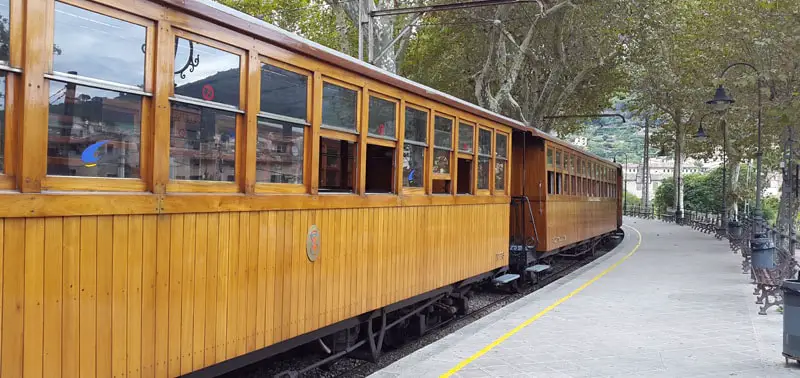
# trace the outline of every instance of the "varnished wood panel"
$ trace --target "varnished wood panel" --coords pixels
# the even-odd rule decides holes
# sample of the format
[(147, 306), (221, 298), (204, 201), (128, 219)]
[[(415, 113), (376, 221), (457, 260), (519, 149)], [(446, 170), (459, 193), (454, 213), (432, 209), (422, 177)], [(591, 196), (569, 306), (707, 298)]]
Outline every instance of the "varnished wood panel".
[[(493, 221), (508, 218), (508, 204), (476, 205), (184, 214), (153, 216), (133, 215), (0, 219), (3, 293), (1, 346), (3, 377), (31, 376), (63, 377), (148, 376), (176, 376), (240, 355), (404, 299), (505, 265), (508, 229), (506, 223)], [(306, 233), (312, 224), (321, 229), (321, 254), (315, 263), (306, 258)]]

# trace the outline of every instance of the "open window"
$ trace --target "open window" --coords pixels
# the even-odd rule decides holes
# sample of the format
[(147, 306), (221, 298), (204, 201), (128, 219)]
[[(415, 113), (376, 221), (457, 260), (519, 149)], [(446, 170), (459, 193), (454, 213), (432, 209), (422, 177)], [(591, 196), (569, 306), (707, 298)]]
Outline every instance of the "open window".
[(359, 118), (357, 112), (360, 92), (357, 88), (325, 81), (323, 85), (322, 102), (322, 122), (320, 130), (319, 189), (321, 193), (337, 192), (342, 193), (354, 193), (356, 185), (356, 165), (358, 130), (358, 124)]
[(365, 189), (366, 193), (393, 193), (395, 186), (395, 160), (396, 142), (397, 102), (371, 94), (369, 98), (368, 121), (368, 134), (366, 156)]
[(406, 106), (405, 113), (404, 138), (403, 151), (403, 185), (404, 191), (411, 191), (423, 189), (425, 184), (425, 153), (427, 148), (428, 122), (428, 112), (410, 106)]
[(433, 166), (433, 185), (432, 192), (438, 194), (451, 193), (451, 165), (453, 137), (453, 120), (437, 114), (434, 121), (434, 143)]
[(555, 167), (556, 173), (555, 194), (563, 194), (562, 169), (563, 171), (562, 151), (558, 148), (555, 153)]
[(475, 126), (464, 122), (460, 122), (458, 130), (458, 139), (457, 143), (458, 147), (457, 172), (457, 194), (473, 194), (474, 172), (474, 162)]

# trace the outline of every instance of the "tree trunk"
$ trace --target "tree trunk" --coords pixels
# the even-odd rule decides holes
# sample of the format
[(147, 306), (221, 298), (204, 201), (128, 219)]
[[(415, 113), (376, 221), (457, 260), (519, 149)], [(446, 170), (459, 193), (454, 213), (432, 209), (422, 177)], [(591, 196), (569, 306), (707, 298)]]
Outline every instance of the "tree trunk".
[(784, 148), (783, 162), (786, 168), (782, 170), (782, 187), (776, 223), (776, 229), (780, 232), (788, 235), (794, 227), (800, 203), (796, 194), (793, 190), (794, 174), (794, 166), (792, 157), (797, 154), (794, 150), (794, 146), (791, 145), (793, 128), (789, 127), (785, 132), (782, 141)]
[(680, 117), (675, 117), (676, 129), (676, 135), (674, 153), (673, 176), (674, 184), (674, 205), (676, 212), (680, 212), (682, 218), (684, 215), (683, 186), (683, 182), (681, 173), (684, 142), (682, 130), (683, 126), (679, 118)]
[(738, 195), (736, 195), (739, 186), (740, 168), (741, 161), (737, 158), (733, 159), (729, 159), (728, 164), (728, 193), (728, 206), (732, 219), (739, 220), (738, 209)]

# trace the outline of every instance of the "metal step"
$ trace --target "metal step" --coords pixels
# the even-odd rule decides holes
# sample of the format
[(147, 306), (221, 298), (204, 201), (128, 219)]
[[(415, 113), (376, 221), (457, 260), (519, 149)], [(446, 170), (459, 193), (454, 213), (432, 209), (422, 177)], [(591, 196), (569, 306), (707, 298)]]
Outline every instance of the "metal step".
[(539, 264), (526, 268), (526, 272), (540, 273), (550, 269), (551, 267), (548, 265), (542, 264)]
[(500, 276), (493, 279), (493, 283), (498, 284), (507, 284), (516, 280), (520, 278), (520, 274), (505, 274)]

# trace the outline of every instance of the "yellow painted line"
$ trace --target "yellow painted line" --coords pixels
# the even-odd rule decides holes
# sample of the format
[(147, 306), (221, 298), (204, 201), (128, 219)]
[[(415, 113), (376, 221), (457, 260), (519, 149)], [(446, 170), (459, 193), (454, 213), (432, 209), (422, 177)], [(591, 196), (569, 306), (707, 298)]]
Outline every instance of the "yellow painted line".
[(636, 232), (638, 236), (638, 240), (636, 245), (628, 254), (596, 276), (565, 296), (532, 317), (526, 320), (485, 347), (471, 356), (464, 360), (448, 371), (440, 376), (440, 378), (446, 378), (450, 377), (477, 359), (496, 347), (509, 338), (557, 307), (564, 302), (576, 295), (607, 274), (615, 269), (634, 254), (641, 245), (642, 237), (641, 233), (635, 228), (627, 225), (622, 225)]

